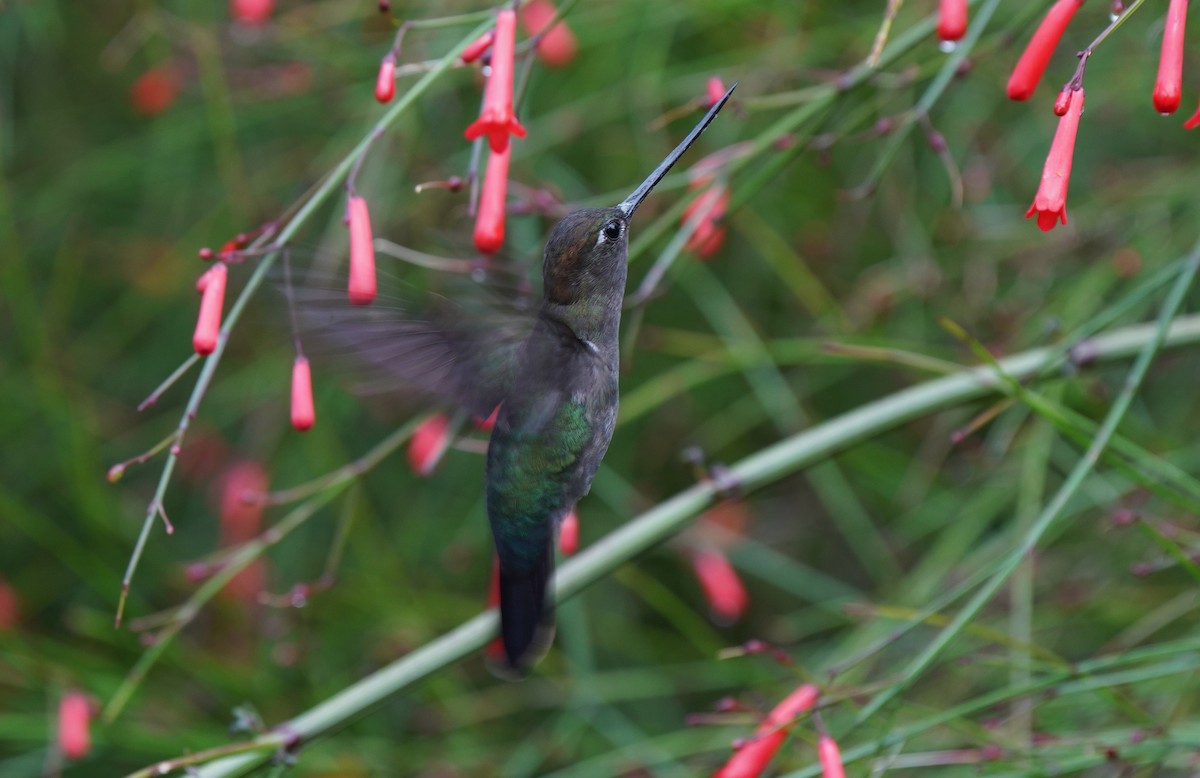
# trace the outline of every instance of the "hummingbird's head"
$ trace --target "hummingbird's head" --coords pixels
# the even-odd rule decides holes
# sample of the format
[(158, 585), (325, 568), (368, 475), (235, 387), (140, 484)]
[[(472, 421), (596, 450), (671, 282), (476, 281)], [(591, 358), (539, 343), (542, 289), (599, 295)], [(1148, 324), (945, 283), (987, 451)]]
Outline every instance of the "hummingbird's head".
[(546, 244), (543, 266), (543, 275), (546, 299), (557, 304), (569, 305), (579, 300), (623, 292), (625, 279), (628, 241), (628, 219), (619, 207), (599, 209), (583, 209), (569, 214), (555, 226)]

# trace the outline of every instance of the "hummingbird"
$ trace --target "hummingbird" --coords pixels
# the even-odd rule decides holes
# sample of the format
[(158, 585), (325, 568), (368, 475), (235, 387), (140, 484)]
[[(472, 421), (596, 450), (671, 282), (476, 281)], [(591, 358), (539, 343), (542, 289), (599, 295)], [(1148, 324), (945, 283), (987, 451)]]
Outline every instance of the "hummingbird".
[(577, 209), (557, 223), (546, 242), (542, 265), (542, 301), (523, 316), (486, 316), (479, 305), (442, 301), (440, 310), (415, 321), (386, 316), (363, 319), (363, 307), (324, 316), (318, 327), (344, 347), (357, 352), (400, 382), (454, 401), (481, 419), (499, 407), (486, 456), (486, 509), (499, 566), (500, 622), (505, 666), (493, 669), (507, 677), (522, 677), (548, 651), (554, 632), (553, 598), (549, 589), (554, 567), (554, 540), (559, 523), (587, 492), (612, 439), (618, 408), (619, 328), (626, 283), (630, 221), (643, 201), (721, 110), (736, 86), (736, 82), (678, 145), (630, 195), (613, 207)]

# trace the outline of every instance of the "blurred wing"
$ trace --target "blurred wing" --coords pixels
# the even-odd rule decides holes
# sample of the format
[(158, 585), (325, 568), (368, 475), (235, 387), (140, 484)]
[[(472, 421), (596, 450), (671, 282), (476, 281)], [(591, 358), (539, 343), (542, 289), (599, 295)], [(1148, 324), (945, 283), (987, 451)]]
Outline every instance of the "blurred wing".
[(463, 278), (450, 282), (442, 295), (380, 278), (381, 293), (371, 305), (359, 306), (349, 304), (343, 278), (324, 285), (309, 277), (291, 293), (304, 343), (315, 360), (327, 357), (346, 362), (349, 369), (363, 377), (362, 388), (372, 392), (413, 391), (457, 404), (476, 416), (486, 418), (506, 395), (519, 348), (533, 326), (529, 294)]

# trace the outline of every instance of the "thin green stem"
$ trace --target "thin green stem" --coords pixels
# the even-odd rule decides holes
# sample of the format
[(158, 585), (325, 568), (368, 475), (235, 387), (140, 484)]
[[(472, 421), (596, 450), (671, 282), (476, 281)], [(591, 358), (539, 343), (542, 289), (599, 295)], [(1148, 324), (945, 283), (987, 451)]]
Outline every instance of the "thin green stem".
[[(747, 489), (755, 489), (801, 470), (851, 446), (927, 414), (998, 392), (1001, 383), (990, 367), (984, 366), (911, 387), (798, 433), (731, 466), (730, 473)], [(406, 656), (368, 676), (260, 738), (260, 742), (281, 744), (290, 739), (303, 744), (341, 727), (379, 703), (482, 648), (499, 627), (495, 611), (488, 610)], [(699, 483), (641, 514), (564, 564), (556, 579), (556, 599), (565, 600), (688, 525), (691, 519), (718, 498), (713, 484)], [(1111, 361), (1138, 355), (1142, 375), (1158, 348), (1200, 344), (1200, 316), (1183, 317), (1166, 326), (1149, 324), (1130, 326), (1094, 338), (1096, 360)], [(1063, 361), (1049, 349), (1036, 349), (1001, 360), (1006, 373), (1026, 378)], [(225, 778), (242, 775), (268, 758), (258, 753), (234, 756), (196, 768), (197, 778)], [(988, 706), (1050, 686), (1070, 676), (1064, 675), (1031, 683), (1030, 690), (1008, 687), (984, 699)], [(937, 721), (950, 720), (967, 712), (961, 705), (938, 716)]]

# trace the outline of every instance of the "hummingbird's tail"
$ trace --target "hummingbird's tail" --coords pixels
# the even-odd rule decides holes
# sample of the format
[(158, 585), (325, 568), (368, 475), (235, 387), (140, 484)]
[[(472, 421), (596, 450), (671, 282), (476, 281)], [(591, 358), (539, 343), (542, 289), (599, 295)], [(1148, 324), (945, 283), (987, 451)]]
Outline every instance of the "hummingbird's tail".
[(492, 668), (498, 675), (511, 679), (521, 679), (547, 652), (552, 642), (555, 629), (553, 604), (547, 593), (554, 567), (553, 534), (547, 540), (539, 562), (529, 569), (511, 570), (500, 564), (499, 580), (501, 639), (504, 650), (504, 665)]

